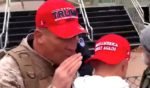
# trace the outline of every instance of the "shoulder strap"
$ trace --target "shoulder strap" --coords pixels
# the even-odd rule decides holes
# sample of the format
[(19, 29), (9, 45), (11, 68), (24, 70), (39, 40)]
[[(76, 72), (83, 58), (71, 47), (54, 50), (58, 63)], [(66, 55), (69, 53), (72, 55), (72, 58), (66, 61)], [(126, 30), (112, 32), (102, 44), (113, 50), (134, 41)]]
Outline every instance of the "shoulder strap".
[(2, 49), (0, 49), (0, 59), (7, 53)]
[(150, 76), (149, 71), (150, 73), (150, 68), (147, 67), (145, 71), (143, 73), (142, 78), (140, 84), (140, 88), (150, 88)]
[(25, 88), (39, 88), (39, 81), (35, 71), (34, 66), (33, 66), (31, 57), (29, 53), (29, 52), (22, 50), (24, 51), (20, 51), (20, 48), (24, 48), (25, 47), (20, 47), (20, 46), (12, 50), (8, 51), (8, 54), (13, 57), (13, 58), (17, 63), (19, 66), (19, 68), (21, 72), (24, 82)]

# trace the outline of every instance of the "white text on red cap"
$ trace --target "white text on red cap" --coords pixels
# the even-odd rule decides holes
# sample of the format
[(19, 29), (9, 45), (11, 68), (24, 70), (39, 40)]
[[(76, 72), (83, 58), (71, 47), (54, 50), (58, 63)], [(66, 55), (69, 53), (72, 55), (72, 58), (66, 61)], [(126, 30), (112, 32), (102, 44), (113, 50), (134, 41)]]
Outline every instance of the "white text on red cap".
[(95, 47), (95, 51), (103, 50), (112, 51), (116, 51), (116, 50), (118, 46), (118, 44), (114, 42), (104, 41), (106, 42), (101, 42), (97, 43)]

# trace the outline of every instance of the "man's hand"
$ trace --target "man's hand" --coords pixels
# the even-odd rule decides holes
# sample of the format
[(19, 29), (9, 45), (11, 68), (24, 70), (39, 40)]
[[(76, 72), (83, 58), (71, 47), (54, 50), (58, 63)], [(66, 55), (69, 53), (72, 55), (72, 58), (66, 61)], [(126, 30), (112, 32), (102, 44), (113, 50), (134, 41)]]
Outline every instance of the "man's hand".
[(82, 61), (82, 57), (80, 53), (79, 54), (75, 54), (71, 56), (61, 63), (60, 65), (56, 70), (52, 81), (52, 85), (56, 87), (57, 88), (71, 88), (71, 86), (73, 82), (75, 77), (76, 77), (76, 73), (79, 68), (81, 65)]

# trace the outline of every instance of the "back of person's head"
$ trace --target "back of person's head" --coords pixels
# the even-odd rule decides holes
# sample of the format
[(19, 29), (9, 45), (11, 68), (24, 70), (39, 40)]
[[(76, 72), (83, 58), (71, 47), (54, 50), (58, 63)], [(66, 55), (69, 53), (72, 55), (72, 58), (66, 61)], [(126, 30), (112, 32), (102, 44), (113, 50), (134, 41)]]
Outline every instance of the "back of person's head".
[[(118, 69), (122, 69), (122, 66), (126, 67), (123, 69), (126, 74), (126, 69), (128, 64), (128, 62), (130, 58), (130, 45), (128, 41), (123, 37), (119, 35), (115, 34), (109, 34), (107, 35), (106, 35), (102, 37), (96, 42), (95, 47), (95, 51), (94, 55), (90, 56), (92, 57), (85, 62), (88, 63), (90, 62), (91, 64), (95, 69), (96, 70), (111, 71), (108, 73), (111, 74), (110, 72), (114, 72), (118, 71), (122, 73), (121, 70), (119, 71)], [(120, 76), (122, 75), (122, 74), (117, 74)], [(107, 75), (106, 72), (105, 74)], [(125, 75), (124, 73), (123, 76), (124, 75)]]
[(78, 35), (82, 33), (86, 33), (86, 32), (83, 27), (79, 24), (78, 19), (78, 14), (76, 9), (71, 3), (66, 1), (67, 0), (47, 0), (45, 3), (40, 6), (36, 13), (36, 14), (35, 22), (36, 26), (37, 31), (38, 29), (45, 30), (43, 29), (48, 29), (48, 31), (59, 37), (64, 39), (71, 38)]
[(142, 30), (142, 31), (140, 35), (140, 41), (143, 48), (145, 58), (144, 59), (146, 64), (150, 66), (150, 24), (149, 26)]

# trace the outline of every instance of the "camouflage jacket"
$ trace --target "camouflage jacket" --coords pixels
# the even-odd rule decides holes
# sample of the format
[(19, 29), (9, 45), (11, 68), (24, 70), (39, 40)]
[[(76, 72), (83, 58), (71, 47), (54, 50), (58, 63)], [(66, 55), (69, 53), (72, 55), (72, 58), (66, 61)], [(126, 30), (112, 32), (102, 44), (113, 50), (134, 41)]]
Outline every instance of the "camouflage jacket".
[[(17, 63), (13, 58), (13, 57), (7, 54), (0, 60), (0, 88), (27, 88), (24, 82), (24, 80), (22, 76), (22, 74), (19, 67)], [(51, 82), (54, 72), (54, 70), (55, 70), (50, 62), (46, 61), (46, 59), (45, 58), (41, 56), (37, 53), (29, 46), (28, 41), (29, 41), (33, 40), (33, 36), (32, 34), (28, 36), (24, 39), (22, 41), (20, 45), (26, 48), (26, 51), (32, 53), (32, 55), (34, 55), (34, 59), (33, 56), (31, 56), (30, 57), (34, 63), (33, 65), (34, 65), (37, 76), (36, 77), (38, 78), (39, 82), (39, 88), (47, 88), (51, 87), (49, 86)], [(17, 50), (20, 51), (22, 50)], [(31, 84), (33, 83), (28, 83)]]

